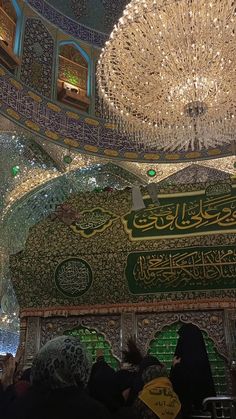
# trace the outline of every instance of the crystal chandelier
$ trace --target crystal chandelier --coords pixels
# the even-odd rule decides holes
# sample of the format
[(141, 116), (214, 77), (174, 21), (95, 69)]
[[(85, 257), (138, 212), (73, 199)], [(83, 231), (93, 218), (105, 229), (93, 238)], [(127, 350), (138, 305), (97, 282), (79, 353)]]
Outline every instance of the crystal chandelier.
[(114, 28), (101, 54), (97, 71), (97, 78), (103, 113), (105, 117), (117, 124), (118, 130), (136, 140), (140, 148), (146, 149), (183, 150), (195, 150), (214, 147), (234, 140), (236, 129), (236, 0), (133, 0), (126, 6), (122, 17)]

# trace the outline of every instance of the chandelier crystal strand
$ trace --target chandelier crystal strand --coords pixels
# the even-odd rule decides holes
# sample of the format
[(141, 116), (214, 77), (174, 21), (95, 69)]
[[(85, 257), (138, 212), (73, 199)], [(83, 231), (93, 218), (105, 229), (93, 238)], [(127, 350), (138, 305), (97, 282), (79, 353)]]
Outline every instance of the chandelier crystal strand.
[(114, 28), (101, 54), (97, 71), (97, 77), (104, 117), (112, 121), (117, 125), (117, 129), (130, 138), (135, 138), (137, 144), (145, 149), (184, 150), (192, 150), (215, 147), (224, 143), (230, 143), (235, 137), (236, 119), (235, 115), (236, 83), (236, 0), (132, 0), (126, 7), (122, 17)]

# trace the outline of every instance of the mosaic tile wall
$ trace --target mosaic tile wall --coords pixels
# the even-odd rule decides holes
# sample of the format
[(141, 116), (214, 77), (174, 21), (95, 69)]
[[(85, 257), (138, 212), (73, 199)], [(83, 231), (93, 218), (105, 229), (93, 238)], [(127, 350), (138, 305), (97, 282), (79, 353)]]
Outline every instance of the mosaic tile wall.
[[(56, 213), (54, 221), (49, 217), (32, 228), (24, 251), (17, 255), (11, 256), (11, 266), (14, 284), (21, 308), (29, 310), (34, 309), (46, 309), (50, 307), (73, 307), (95, 304), (105, 305), (133, 303), (159, 303), (164, 305), (167, 300), (171, 300), (168, 304), (188, 305), (188, 299), (200, 307), (201, 301), (210, 308), (210, 300), (214, 306), (215, 301), (234, 303), (235, 290), (225, 282), (225, 275), (230, 277), (230, 284), (234, 284), (235, 279), (233, 275), (235, 262), (232, 247), (235, 243), (235, 236), (232, 225), (232, 233), (217, 234), (208, 230), (196, 235), (174, 232), (178, 236), (161, 236), (156, 240), (152, 240), (147, 236), (139, 236), (132, 238), (124, 223), (124, 214), (129, 214), (132, 206), (132, 197), (131, 190), (116, 191), (112, 190), (102, 192), (98, 190), (90, 193), (83, 193), (71, 198), (67, 203), (72, 212), (72, 218), (84, 214), (81, 222), (66, 221), (66, 214)], [(181, 282), (168, 279), (170, 285), (168, 289), (160, 286), (155, 292), (148, 292), (148, 284), (140, 277), (141, 283), (147, 287), (145, 291), (139, 292), (134, 294), (130, 285), (130, 277), (126, 266), (130, 254), (154, 253), (163, 252), (162, 259), (165, 252), (191, 253), (190, 257), (195, 257), (196, 247), (207, 250), (208, 246), (214, 260), (217, 251), (216, 246), (228, 246), (226, 258), (232, 269), (224, 273), (224, 277), (211, 279), (211, 287), (205, 279), (195, 278), (199, 271), (191, 273), (195, 279), (194, 285), (189, 278), (180, 276)], [(81, 283), (75, 279), (81, 274)], [(189, 287), (181, 284), (190, 282)], [(209, 275), (212, 276), (212, 267)], [(229, 198), (233, 202), (235, 198)]]
[(21, 76), (20, 74), (21, 81), (28, 85), (42, 95), (49, 97), (51, 97), (52, 89), (53, 66), (54, 58), (54, 40), (41, 20), (34, 18), (27, 18), (26, 20), (25, 27), (23, 49), (21, 68)]
[(113, 27), (121, 16), (124, 8), (128, 2), (128, 0), (70, 0), (66, 2), (55, 0), (49, 0), (49, 3), (61, 12), (82, 24), (99, 31), (107, 33), (110, 33)]

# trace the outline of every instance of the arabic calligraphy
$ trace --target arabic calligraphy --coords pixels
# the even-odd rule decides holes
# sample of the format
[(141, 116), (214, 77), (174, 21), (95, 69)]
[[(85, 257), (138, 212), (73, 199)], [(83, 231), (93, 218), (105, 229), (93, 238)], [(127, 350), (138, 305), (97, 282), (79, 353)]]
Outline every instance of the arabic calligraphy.
[(236, 189), (232, 187), (232, 193), (222, 195), (215, 197), (209, 197), (204, 194), (192, 196), (180, 196), (176, 195), (171, 198), (167, 196), (160, 199), (162, 205), (153, 205), (147, 197), (145, 200), (146, 208), (136, 212), (132, 212), (124, 216), (122, 220), (126, 230), (129, 234), (131, 240), (150, 239), (156, 239), (164, 236), (177, 237), (184, 234), (193, 235), (207, 234), (216, 232), (227, 231), (231, 231), (236, 229)]
[(90, 266), (87, 262), (82, 259), (76, 258), (71, 258), (66, 260), (65, 260), (58, 265), (55, 272), (55, 281), (57, 289), (63, 294), (69, 297), (75, 297), (83, 295), (90, 287), (92, 283), (92, 272)]
[(180, 410), (181, 406), (178, 396), (174, 392), (168, 379), (158, 378), (145, 385), (143, 391), (139, 394), (139, 398), (160, 418), (164, 419), (170, 418), (174, 419), (177, 415)]
[(130, 291), (135, 294), (169, 291), (174, 290), (184, 291), (185, 290), (208, 289), (219, 289), (236, 287), (236, 250), (235, 246), (228, 246), (226, 247), (219, 247), (189, 248), (167, 251), (146, 252), (140, 253), (130, 253), (127, 260), (126, 275)]
[(205, 192), (206, 194), (206, 196), (211, 196), (211, 197), (219, 195), (230, 194), (231, 194), (231, 184), (229, 183), (216, 183), (218, 184), (214, 184), (207, 187)]
[(112, 224), (113, 220), (117, 219), (117, 216), (112, 213), (111, 212), (98, 207), (91, 210), (87, 210), (80, 213), (80, 218), (72, 223), (70, 226), (74, 233), (79, 234), (86, 238), (92, 237), (94, 235), (99, 232), (102, 232)]

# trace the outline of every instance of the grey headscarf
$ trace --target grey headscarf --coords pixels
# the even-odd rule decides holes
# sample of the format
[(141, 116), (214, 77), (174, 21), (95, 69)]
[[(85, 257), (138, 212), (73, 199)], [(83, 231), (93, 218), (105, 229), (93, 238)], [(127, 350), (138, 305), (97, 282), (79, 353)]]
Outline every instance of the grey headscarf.
[(152, 365), (150, 366), (149, 366), (143, 371), (142, 376), (143, 382), (146, 384), (153, 380), (157, 378), (163, 377), (167, 377), (168, 376), (166, 368), (164, 365)]
[(44, 345), (36, 356), (33, 362), (31, 374), (32, 383), (40, 385), (51, 389), (64, 388), (79, 385), (86, 386), (89, 377), (91, 365), (86, 353), (85, 349), (78, 338), (71, 336), (60, 336), (50, 341)]

